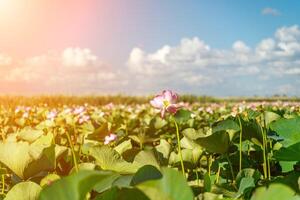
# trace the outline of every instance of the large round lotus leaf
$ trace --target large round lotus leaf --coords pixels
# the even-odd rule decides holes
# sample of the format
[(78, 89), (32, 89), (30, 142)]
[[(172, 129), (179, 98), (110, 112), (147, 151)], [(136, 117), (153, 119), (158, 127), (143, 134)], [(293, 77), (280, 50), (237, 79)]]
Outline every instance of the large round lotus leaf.
[(242, 179), (246, 177), (250, 177), (253, 178), (255, 183), (260, 179), (262, 175), (261, 174), (257, 169), (250, 168), (247, 168), (240, 170), (236, 177), (236, 182), (237, 186), (241, 187), (240, 186), (240, 183)]
[(25, 142), (0, 142), (0, 162), (5, 165), (18, 176), (22, 179), (27, 179), (43, 171), (53, 170), (55, 167), (55, 147), (52, 143), (52, 137), (54, 136), (50, 135), (40, 137), (36, 141), (29, 145), (29, 143)]
[(169, 156), (171, 150), (171, 146), (165, 139), (161, 139), (160, 142), (160, 144), (155, 147), (157, 151), (161, 153), (166, 160), (167, 158), (168, 160)]
[(29, 128), (25, 128), (23, 129), (19, 132), (17, 134), (18, 139), (21, 139), (25, 141), (32, 142), (33, 142), (41, 136), (43, 135), (43, 131), (41, 130), (37, 130)]
[(253, 177), (245, 177), (241, 179), (238, 192), (238, 195), (241, 195), (246, 193), (246, 191), (255, 187), (255, 181)]
[[(198, 161), (203, 151), (200, 147), (196, 147), (198, 148), (190, 149), (182, 149), (182, 159), (184, 162), (188, 162), (193, 164), (197, 164)], [(171, 152), (169, 159), (169, 164), (173, 165), (174, 164), (179, 163), (181, 159), (179, 154), (174, 152)]]
[(49, 186), (50, 185), (55, 181), (61, 178), (60, 177), (60, 176), (56, 174), (48, 174), (47, 176), (43, 178), (40, 182), (40, 186), (43, 187)]
[(282, 172), (284, 173), (289, 172), (293, 170), (294, 170), (294, 165), (298, 162), (296, 161), (279, 161), (279, 163), (281, 167)]
[(213, 126), (212, 131), (214, 133), (220, 131), (226, 131), (232, 133), (238, 132), (240, 129), (239, 125), (234, 121), (230, 119), (225, 119), (227, 120), (220, 121), (216, 124)]
[(122, 175), (118, 177), (114, 182), (113, 180), (112, 186), (115, 186), (119, 188), (130, 188), (131, 186), (131, 184), (130, 184), (134, 175), (130, 174), (131, 175)]
[(188, 149), (201, 148), (201, 146), (199, 145), (191, 139), (187, 138), (188, 137), (184, 137), (180, 140), (180, 144), (182, 148)]
[(119, 178), (122, 177), (122, 176), (116, 173), (110, 176), (105, 178), (105, 180), (103, 180), (97, 183), (92, 189), (99, 193), (105, 192), (104, 191), (109, 189), (113, 186), (114, 186), (115, 181)]
[(37, 184), (33, 182), (27, 181), (29, 182), (23, 182), (19, 183), (12, 188), (7, 194), (5, 200), (38, 200), (39, 195), (42, 188)]
[(114, 187), (109, 190), (96, 197), (95, 200), (149, 200), (149, 198), (141, 191), (135, 188), (120, 188)]
[(270, 128), (276, 132), (280, 136), (284, 139), (281, 143), (282, 143), (284, 147), (286, 147), (294, 144), (300, 142), (300, 117), (296, 117), (298, 118), (284, 119), (280, 119), (271, 123), (270, 126)]
[(300, 196), (296, 196), (295, 191), (294, 191), (290, 188), (287, 186), (280, 184), (271, 184), (268, 188), (264, 187), (261, 187), (255, 190), (251, 199), (252, 200), (300, 200)]
[[(91, 191), (96, 184), (100, 184), (102, 182), (111, 181), (110, 178), (111, 176), (115, 176), (115, 173), (107, 171), (79, 171), (78, 173), (58, 180), (49, 186), (43, 189), (40, 195), (40, 200), (72, 200), (80, 200), (84, 199), (87, 193)], [(107, 184), (102, 184), (105, 185)]]
[(283, 147), (279, 149), (279, 150), (274, 153), (274, 157), (279, 161), (300, 161), (300, 153), (299, 155), (300, 149), (300, 142), (297, 143), (287, 147)]
[(96, 164), (100, 166), (101, 168), (105, 170), (109, 170), (121, 173), (122, 174), (130, 174), (134, 173), (141, 167), (145, 165), (152, 165), (158, 168), (159, 168), (159, 165), (152, 151), (140, 151), (135, 157), (133, 162), (128, 162), (123, 159), (117, 151), (107, 146), (95, 146), (90, 149), (90, 155), (96, 159)]
[(68, 148), (65, 146), (61, 146), (56, 144), (55, 147), (55, 158), (57, 159), (61, 159), (59, 158), (63, 157), (63, 155), (67, 153)]
[(174, 117), (178, 124), (179, 123), (183, 123), (190, 119), (191, 117), (192, 112), (188, 111), (189, 110), (179, 109), (181, 110), (177, 111), (175, 115), (174, 116)]
[(161, 173), (158, 169), (151, 165), (146, 165), (142, 167), (141, 167), (134, 175), (131, 181), (131, 185), (136, 185), (143, 182), (150, 180), (153, 180), (162, 178), (162, 174)]
[(265, 111), (264, 114), (264, 119), (267, 126), (268, 128), (270, 124), (270, 123), (277, 120), (281, 118), (281, 116), (276, 113), (268, 111)]
[(28, 153), (30, 148), (29, 144), (26, 142), (8, 142), (2, 143), (1, 141), (0, 146), (0, 161), (5, 165), (13, 172), (18, 176), (23, 179), (24, 177), (24, 172), (29, 163), (33, 161), (33, 159)]
[(197, 143), (208, 151), (214, 153), (225, 153), (227, 152), (230, 145), (230, 139), (229, 134), (225, 131), (219, 131), (205, 137), (198, 137), (200, 138), (196, 139), (196, 143)]
[(126, 140), (115, 147), (114, 146), (114, 150), (115, 150), (121, 155), (126, 151), (130, 149), (132, 149), (131, 139), (127, 140)]
[(107, 146), (97, 146), (90, 148), (90, 155), (95, 158), (97, 166), (98, 164), (102, 169), (107, 170), (115, 171), (121, 173), (127, 174), (134, 173), (137, 171), (138, 167), (135, 166), (131, 163), (124, 160), (117, 151)]
[(50, 171), (55, 169), (56, 162), (55, 151), (55, 146), (56, 145), (52, 144), (53, 140), (53, 134), (49, 134), (45, 136), (42, 136), (30, 145), (29, 154), (33, 159), (33, 161), (25, 168), (24, 173), (24, 177), (27, 178), (31, 177), (40, 172), (45, 171)]
[(43, 121), (36, 126), (36, 129), (43, 130), (44, 129), (48, 129), (55, 126), (55, 122), (51, 120), (47, 120)]
[(133, 163), (134, 166), (137, 167), (137, 170), (142, 167), (146, 165), (150, 165), (154, 166), (159, 169), (160, 167), (160, 166), (152, 150), (142, 150), (144, 151), (140, 151), (135, 157)]
[(110, 134), (109, 125), (109, 123), (105, 122), (107, 123), (104, 123), (98, 128), (93, 131), (93, 133), (89, 134), (88, 133), (87, 139), (99, 141), (102, 141), (105, 137), (105, 136)]
[(257, 145), (261, 145), (263, 144), (262, 140), (263, 141), (262, 133), (260, 125), (257, 121), (253, 120), (249, 121), (243, 121), (242, 119), (243, 138), (243, 139), (251, 141), (257, 144)]
[(193, 193), (182, 174), (180, 172), (170, 168), (163, 168), (162, 171), (163, 177), (160, 179), (156, 180), (152, 180), (144, 182), (136, 186), (138, 188), (142, 191), (152, 200), (193, 200), (194, 198)]
[(290, 187), (291, 188), (299, 194), (300, 190), (299, 185), (300, 178), (299, 180), (300, 174), (300, 172), (294, 171), (293, 171), (288, 174), (289, 175), (284, 176), (276, 177), (274, 181), (272, 182), (277, 183), (283, 184)]
[(160, 129), (164, 127), (164, 126), (168, 124), (168, 122), (164, 119), (163, 119), (160, 117), (155, 117), (155, 120), (154, 125), (155, 129)]

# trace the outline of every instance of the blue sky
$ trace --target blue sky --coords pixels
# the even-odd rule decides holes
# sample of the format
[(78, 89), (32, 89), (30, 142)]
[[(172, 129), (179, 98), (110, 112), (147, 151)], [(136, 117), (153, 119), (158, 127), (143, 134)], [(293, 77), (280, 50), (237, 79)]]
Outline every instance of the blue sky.
[[(137, 0), (118, 1), (114, 0), (88, 0), (83, 3), (79, 0), (70, 1), (48, 0), (41, 1), (31, 0), (32, 4), (16, 6), (12, 3), (1, 3), (2, 11), (0, 15), (0, 30), (3, 34), (0, 38), (0, 93), (14, 93), (35, 94), (46, 93), (91, 94), (123, 93), (128, 94), (151, 94), (167, 88), (183, 93), (201, 94), (219, 96), (236, 96), (271, 95), (275, 94), (300, 95), (300, 26), (300, 1), (290, 0), (197, 0), (192, 1), (168, 0), (163, 1)], [(23, 20), (13, 21), (18, 18)]]
[[(109, 7), (108, 12), (116, 13), (115, 19), (112, 23), (107, 19), (110, 24), (111, 28), (106, 30), (116, 41), (109, 41), (111, 48), (115, 51), (119, 52), (121, 57), (127, 60), (128, 52), (135, 46), (139, 46), (148, 51), (153, 51), (165, 44), (175, 45), (184, 37), (199, 37), (207, 43), (216, 48), (230, 48), (233, 42), (237, 40), (244, 40), (249, 46), (254, 46), (263, 38), (272, 36), (277, 28), (284, 26), (290, 26), (295, 24), (299, 24), (300, 14), (300, 1), (266, 0), (255, 0), (251, 1), (247, 0), (204, 0), (184, 1), (176, 0), (172, 1), (168, 0), (164, 1), (145, 1), (131, 0), (122, 2), (113, 0), (110, 4), (115, 6)], [(277, 10), (281, 13), (280, 16), (266, 15), (262, 15), (262, 10), (266, 8), (272, 8)], [(104, 55), (106, 51), (93, 41), (97, 40), (97, 31), (91, 39), (90, 43), (96, 51), (103, 52)], [(99, 13), (96, 17), (100, 18), (103, 16)], [(100, 0), (99, 7), (103, 5)], [(109, 17), (110, 13), (105, 17)], [(114, 54), (108, 56), (114, 56)]]

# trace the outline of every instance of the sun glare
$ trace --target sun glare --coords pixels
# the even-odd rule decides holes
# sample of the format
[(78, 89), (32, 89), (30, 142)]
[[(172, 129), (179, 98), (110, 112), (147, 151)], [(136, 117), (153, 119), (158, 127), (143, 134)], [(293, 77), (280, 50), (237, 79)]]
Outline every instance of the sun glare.
[(36, 2), (33, 0), (0, 0), (0, 20), (12, 20), (12, 19), (17, 17), (21, 17), (20, 14), (25, 14), (23, 13), (30, 10), (27, 9), (33, 6)]
[(24, 8), (24, 2), (26, 1), (8, 0), (0, 0), (0, 19), (1, 25), (7, 25), (13, 23), (16, 19), (21, 17), (22, 12), (22, 8)]
[(13, 0), (0, 0), (0, 9), (1, 13), (0, 14), (4, 13), (8, 13), (6, 12), (12, 10), (13, 6), (14, 8), (15, 1)]

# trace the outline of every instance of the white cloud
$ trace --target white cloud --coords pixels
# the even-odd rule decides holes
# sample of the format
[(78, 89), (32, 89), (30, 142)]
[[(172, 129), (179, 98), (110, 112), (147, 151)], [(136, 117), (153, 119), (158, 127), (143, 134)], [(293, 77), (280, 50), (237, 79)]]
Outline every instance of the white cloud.
[(81, 67), (92, 66), (96, 64), (97, 64), (98, 60), (97, 56), (93, 55), (89, 49), (85, 48), (86, 49), (81, 49), (77, 47), (78, 48), (66, 48), (62, 53), (62, 63), (64, 66), (73, 67)]
[(49, 52), (43, 55), (25, 59), (21, 61), (15, 66), (10, 66), (6, 73), (0, 74), (0, 84), (12, 85), (16, 85), (19, 89), (24, 88), (24, 92), (32, 92), (31, 88), (35, 88), (35, 91), (39, 93), (58, 92), (76, 93), (105, 92), (110, 92), (109, 88), (119, 87), (119, 81), (118, 80), (120, 73), (116, 71), (111, 71), (110, 67), (95, 56), (89, 49), (71, 48), (67, 48), (60, 53), (58, 52)]
[(300, 90), (293, 85), (291, 84), (282, 84), (284, 85), (279, 85), (281, 86), (277, 87), (277, 93), (283, 95), (287, 95), (293, 93), (291, 94), (295, 94), (299, 93)]
[(293, 68), (289, 69), (286, 71), (284, 72), (287, 74), (296, 75), (300, 75), (300, 68)]
[(250, 50), (250, 48), (242, 41), (239, 40), (235, 42), (232, 47), (234, 51), (241, 53), (248, 53)]
[(299, 41), (300, 37), (300, 31), (298, 25), (292, 25), (294, 26), (287, 27), (283, 27), (278, 29), (275, 34), (275, 37), (282, 42), (292, 42)]
[(174, 46), (166, 45), (152, 53), (148, 53), (144, 50), (136, 47), (131, 52), (127, 63), (132, 77), (136, 77), (136, 82), (139, 82), (139, 86), (146, 91), (150, 91), (154, 88), (158, 90), (164, 87), (177, 87), (181, 90), (192, 92), (204, 91), (208, 88), (226, 87), (234, 89), (236, 84), (240, 84), (250, 82), (255, 93), (255, 85), (260, 84), (266, 84), (273, 79), (280, 79), (287, 78), (284, 80), (290, 81), (287, 76), (291, 76), (300, 74), (300, 31), (299, 26), (295, 25), (290, 27), (284, 27), (280, 28), (275, 32), (274, 37), (263, 39), (253, 48), (249, 47), (245, 42), (238, 40), (232, 44), (232, 49), (217, 49), (213, 48), (197, 37), (182, 39), (179, 44)]
[(261, 12), (261, 14), (265, 15), (280, 16), (281, 14), (281, 12), (276, 9), (269, 7), (264, 8)]
[(6, 66), (11, 64), (12, 62), (12, 58), (11, 57), (4, 54), (1, 54), (0, 52), (0, 68), (2, 66)]
[(292, 85), (294, 89), (288, 88), (291, 94), (299, 94), (300, 83), (298, 79), (300, 74), (300, 28), (296, 25), (288, 27), (282, 27), (275, 31), (274, 35), (268, 38), (264, 38), (254, 46), (247, 45), (243, 40), (237, 40), (227, 49), (214, 48), (197, 37), (181, 39), (177, 45), (166, 44), (152, 52), (148, 52), (144, 49), (135, 46), (130, 53), (125, 67), (116, 68), (104, 62), (89, 49), (69, 47), (60, 52), (53, 51), (19, 61), (0, 53), (0, 92), (10, 92), (12, 87), (16, 92), (24, 92), (32, 91), (39, 93), (57, 92), (62, 93), (75, 93), (80, 94), (96, 92), (113, 93), (124, 92), (134, 94), (143, 94), (169, 88), (181, 92), (215, 95), (232, 95), (273, 94), (284, 90), (288, 85)]
[(273, 56), (269, 54), (272, 52), (273, 52), (276, 46), (276, 44), (274, 40), (275, 39), (269, 38), (268, 39), (264, 39), (257, 45), (256, 50), (257, 54), (261, 57), (268, 58), (266, 57)]

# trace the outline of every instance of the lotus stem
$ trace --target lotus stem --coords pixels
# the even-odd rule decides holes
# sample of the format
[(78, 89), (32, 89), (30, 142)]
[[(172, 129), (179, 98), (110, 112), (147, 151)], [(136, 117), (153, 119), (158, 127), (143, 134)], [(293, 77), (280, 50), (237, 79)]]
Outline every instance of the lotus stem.
[(220, 171), (221, 167), (219, 166), (218, 165), (218, 170), (216, 176), (216, 183), (218, 184), (219, 183)]
[(212, 158), (211, 153), (208, 158), (207, 165), (208, 163), (208, 174), (210, 178), (211, 175), (211, 168)]
[(268, 179), (271, 180), (271, 176), (270, 163), (269, 154), (268, 154), (267, 158), (267, 162), (268, 166), (267, 164), (268, 168), (267, 167), (268, 170)]
[(247, 155), (250, 156), (251, 144), (248, 140), (248, 146)]
[(85, 139), (84, 137), (86, 136), (82, 135), (81, 142), (81, 144), (79, 148), (79, 156), (78, 154), (79, 160), (80, 160), (82, 153), (82, 147), (84, 143)]
[(227, 153), (226, 156), (230, 169), (232, 177), (232, 181), (234, 184), (235, 180), (235, 177), (233, 169), (232, 164), (229, 158), (229, 156)]
[(264, 131), (261, 125), (258, 126), (260, 126), (263, 142), (262, 146), (263, 154), (263, 166), (264, 178), (266, 179), (268, 175), (267, 174), (267, 167), (266, 152), (266, 143), (265, 138)]
[(182, 172), (185, 178), (185, 172), (183, 160), (181, 149), (181, 144), (180, 140), (179, 131), (178, 125), (175, 119), (173, 119), (176, 129), (176, 133), (178, 146), (178, 152), (180, 157)]
[(5, 176), (3, 173), (1, 177), (2, 179), (2, 187), (1, 194), (4, 195), (5, 187)]
[(271, 178), (270, 167), (270, 159), (268, 150), (268, 146), (267, 131), (267, 127), (265, 117), (265, 112), (263, 116), (264, 128), (265, 144), (267, 159), (267, 170), (268, 180), (272, 179)]
[(71, 149), (73, 161), (74, 163), (76, 172), (78, 172), (78, 170), (79, 170), (77, 161), (75, 152), (73, 144), (71, 140), (71, 138), (68, 131), (66, 131), (67, 138)]
[(197, 167), (195, 171), (196, 175), (197, 185), (199, 186), (200, 185), (198, 172), (198, 168)]
[(239, 171), (243, 170), (242, 169), (242, 135), (243, 137), (242, 132), (243, 132), (242, 127), (241, 121), (239, 115), (238, 118), (240, 129), (240, 135), (239, 146), (240, 150), (239, 153)]

